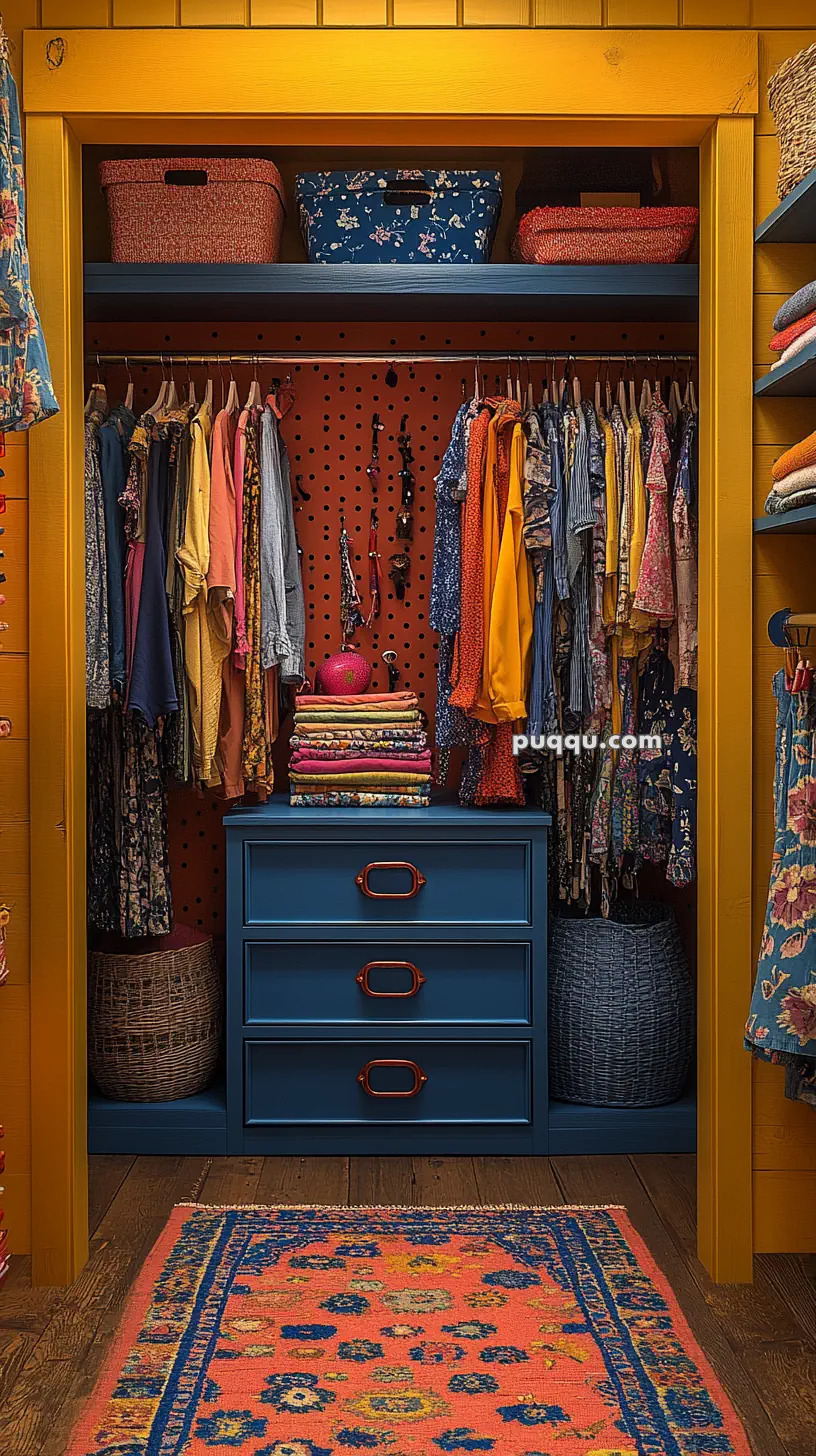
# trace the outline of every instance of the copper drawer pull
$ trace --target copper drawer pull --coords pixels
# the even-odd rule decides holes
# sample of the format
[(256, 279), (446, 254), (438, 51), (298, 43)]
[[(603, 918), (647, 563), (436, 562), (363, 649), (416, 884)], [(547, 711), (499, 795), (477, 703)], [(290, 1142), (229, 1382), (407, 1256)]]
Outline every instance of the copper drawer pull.
[[(357, 1076), (357, 1080), (368, 1095), (374, 1098), (411, 1098), (418, 1094), (428, 1079), (417, 1063), (411, 1060), (399, 1059), (380, 1059), (370, 1061), (366, 1064)], [(406, 1091), (377, 1091), (371, 1087), (370, 1076), (372, 1070), (380, 1067), (401, 1067), (408, 1068), (412, 1071), (414, 1078), (414, 1086)]]
[[(366, 897), (377, 899), (402, 900), (413, 898), (426, 883), (426, 879), (416, 867), (408, 862), (372, 862), (366, 866), (361, 873), (356, 876), (355, 882)], [(407, 870), (411, 877), (412, 883), (410, 889), (404, 892), (378, 892), (371, 889), (369, 885), (369, 875), (376, 870)]]
[[(364, 966), (357, 975), (355, 979), (364, 994), (374, 999), (403, 999), (416, 996), (426, 979), (416, 966), (406, 961), (389, 961), (383, 960), (371, 962)], [(375, 991), (370, 988), (369, 978), (371, 971), (377, 968), (402, 969), (409, 971), (411, 975), (411, 987), (404, 991)]]

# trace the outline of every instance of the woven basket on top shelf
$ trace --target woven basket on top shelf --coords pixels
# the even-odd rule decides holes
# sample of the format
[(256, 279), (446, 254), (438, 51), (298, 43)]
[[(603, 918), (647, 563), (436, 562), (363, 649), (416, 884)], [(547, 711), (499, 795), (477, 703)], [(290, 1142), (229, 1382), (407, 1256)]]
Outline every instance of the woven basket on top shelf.
[(816, 165), (816, 42), (783, 62), (768, 82), (768, 95), (770, 108), (775, 120), (780, 150), (780, 157), (777, 189), (779, 198), (783, 199)]
[(615, 906), (609, 919), (553, 916), (549, 956), (549, 1056), (550, 1094), (554, 1099), (603, 1107), (652, 1107), (672, 1102), (682, 1095), (689, 1075), (694, 1035), (694, 993), (675, 918), (669, 907), (642, 903)]
[(199, 931), (178, 925), (170, 935), (139, 943), (139, 951), (122, 950), (124, 942), (93, 952), (90, 962), (89, 997), (89, 1069), (101, 1092), (108, 1097), (131, 1102), (154, 1102), (189, 1097), (205, 1089), (213, 1077), (220, 1052), (223, 1016), (221, 985), (211, 938)]

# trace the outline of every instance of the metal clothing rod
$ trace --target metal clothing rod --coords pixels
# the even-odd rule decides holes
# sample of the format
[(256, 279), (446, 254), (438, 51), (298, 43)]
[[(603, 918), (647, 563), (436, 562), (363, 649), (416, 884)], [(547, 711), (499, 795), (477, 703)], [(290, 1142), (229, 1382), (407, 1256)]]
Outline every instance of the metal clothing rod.
[(590, 351), (556, 350), (455, 351), (433, 354), (375, 352), (371, 353), (291, 353), (286, 355), (267, 352), (147, 353), (136, 351), (129, 353), (90, 352), (86, 354), (86, 363), (111, 366), (126, 365), (201, 366), (227, 364), (234, 366), (316, 364), (421, 364), (528, 363), (557, 361), (572, 362), (584, 361), (597, 362), (645, 363), (694, 361), (697, 357), (695, 352), (630, 351), (626, 353), (615, 353), (598, 350)]

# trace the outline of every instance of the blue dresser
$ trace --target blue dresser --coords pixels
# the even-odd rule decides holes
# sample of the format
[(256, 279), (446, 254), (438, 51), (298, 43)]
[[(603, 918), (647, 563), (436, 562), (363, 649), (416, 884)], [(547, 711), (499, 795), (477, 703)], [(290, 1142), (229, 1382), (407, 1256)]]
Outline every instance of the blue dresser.
[(455, 805), (403, 811), (301, 809), (275, 799), (266, 806), (238, 809), (227, 816), (227, 1147), (232, 1154), (547, 1153), (548, 1115), (546, 1051), (547, 816), (541, 813), (464, 810)]

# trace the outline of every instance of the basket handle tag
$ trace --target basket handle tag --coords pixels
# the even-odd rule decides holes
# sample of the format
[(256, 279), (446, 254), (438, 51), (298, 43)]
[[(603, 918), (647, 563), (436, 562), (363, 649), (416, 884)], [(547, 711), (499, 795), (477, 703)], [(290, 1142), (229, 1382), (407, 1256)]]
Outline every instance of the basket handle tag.
[(167, 185), (196, 187), (208, 185), (209, 179), (207, 171), (203, 169), (188, 170), (184, 169), (168, 169), (164, 175), (164, 180)]

